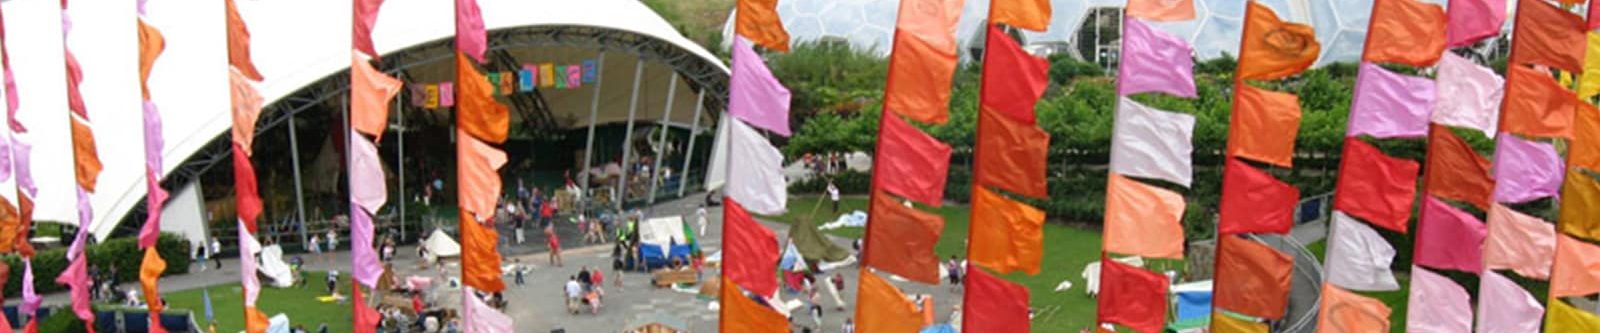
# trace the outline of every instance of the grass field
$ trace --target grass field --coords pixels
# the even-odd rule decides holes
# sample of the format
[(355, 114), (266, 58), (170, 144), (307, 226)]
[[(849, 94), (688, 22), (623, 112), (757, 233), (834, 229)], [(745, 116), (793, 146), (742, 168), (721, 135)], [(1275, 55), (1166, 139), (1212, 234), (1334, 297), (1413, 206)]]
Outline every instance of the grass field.
[[(325, 272), (309, 272), (310, 282), (303, 288), (294, 287), (283, 289), (266, 287), (260, 292), (257, 304), (261, 311), (270, 317), (279, 313), (287, 314), (292, 325), (304, 327), (313, 332), (322, 323), (327, 323), (331, 332), (351, 332), (351, 303), (322, 303), (315, 298), (324, 295)], [(238, 283), (208, 286), (219, 332), (237, 332), (243, 330), (243, 320), (242, 289)], [(174, 309), (193, 310), (198, 324), (205, 326), (203, 292), (201, 288), (164, 294), (169, 306)], [(350, 282), (347, 274), (340, 275), (339, 289), (348, 297)]]

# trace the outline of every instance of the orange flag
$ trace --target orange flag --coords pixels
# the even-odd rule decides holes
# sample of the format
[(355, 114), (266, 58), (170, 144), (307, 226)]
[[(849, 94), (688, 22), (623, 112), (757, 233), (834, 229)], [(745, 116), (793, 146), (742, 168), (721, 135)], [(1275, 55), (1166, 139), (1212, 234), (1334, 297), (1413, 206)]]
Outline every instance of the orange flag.
[(8, 200), (0, 196), (0, 253), (11, 253), (15, 248), (16, 242), (21, 225), (22, 220), (16, 207)]
[[(1541, 0), (1519, 0), (1514, 26), (1511, 64), (1532, 64), (1549, 66), (1571, 72), (1581, 72), (1585, 53), (1586, 39), (1585, 21), (1582, 17)], [(1505, 97), (1509, 100), (1513, 97), (1508, 93)]]
[(467, 135), (462, 129), (458, 129), (456, 142), (459, 192), (458, 197), (459, 207), (465, 212), (469, 213), (468, 217), (474, 217), (478, 220), (487, 220), (492, 218), (501, 192), (502, 184), (498, 171), (507, 161), (505, 152)]
[(957, 43), (954, 35), (961, 8), (961, 0), (907, 0), (900, 3), (900, 14), (896, 26), (892, 57), (884, 97), (884, 108), (913, 120), (929, 123), (945, 123), (948, 119), (949, 96), (957, 61)]
[(1446, 43), (1445, 32), (1447, 20), (1444, 9), (1439, 5), (1421, 2), (1416, 0), (1379, 0), (1374, 2), (1363, 59), (1367, 62), (1404, 64), (1416, 67), (1428, 67), (1438, 60), (1444, 52)]
[(505, 142), (509, 129), (509, 109), (494, 99), (494, 87), (483, 74), (479, 73), (469, 58), (457, 51), (456, 60), (457, 79), (455, 88), (456, 94), (457, 126), (472, 136), (489, 143), (499, 144)]
[(1563, 234), (1558, 234), (1555, 255), (1550, 282), (1550, 288), (1549, 293), (1551, 297), (1584, 296), (1600, 292), (1600, 246)]
[(1479, 154), (1466, 142), (1447, 127), (1433, 124), (1428, 142), (1428, 154), (1425, 178), (1425, 193), (1442, 198), (1466, 202), (1487, 211), (1492, 203), (1492, 194), (1495, 183), (1490, 173), (1491, 163)]
[(1321, 298), (1320, 308), (1318, 314), (1318, 332), (1390, 332), (1390, 324), (1389, 320), (1392, 310), (1380, 300), (1350, 292), (1328, 283), (1324, 283)]
[(869, 228), (864, 265), (898, 275), (907, 279), (929, 284), (939, 284), (939, 257), (933, 252), (944, 226), (944, 219), (939, 215), (925, 212), (901, 205), (884, 192), (878, 192), (872, 196), (871, 216), (868, 224)]
[(87, 123), (75, 116), (71, 116), (71, 130), (75, 161), (75, 172), (77, 183), (83, 190), (91, 193), (95, 192), (98, 176), (104, 168), (99, 159), (93, 132)]
[(141, 18), (137, 20), (139, 31), (140, 61), (140, 68), (141, 88), (144, 100), (150, 100), (148, 85), (148, 79), (154, 62), (164, 49), (164, 38), (160, 31), (147, 23)]
[(28, 233), (31, 229), (33, 222), (32, 218), (34, 209), (34, 205), (30, 197), (19, 193), (18, 206), (20, 221), (15, 240), (15, 245), (18, 253), (25, 257), (33, 257), (36, 251), (28, 240)]
[[(145, 297), (145, 301), (149, 306), (152, 317), (159, 318), (159, 313), (163, 310), (163, 305), (161, 299), (161, 294), (158, 287), (158, 280), (167, 267), (167, 263), (161, 258), (155, 246), (145, 247), (143, 258), (140, 269), (139, 282)], [(159, 325), (159, 322), (154, 322), (153, 325)]]
[(1042, 256), (1043, 240), (1042, 228), (1045, 218), (1043, 211), (1023, 203), (1012, 200), (978, 186), (972, 193), (972, 222), (968, 255), (971, 262), (1003, 274), (1020, 270), (1034, 276), (1039, 273)]
[(1600, 181), (1574, 168), (1569, 168), (1564, 179), (1561, 195), (1561, 206), (1559, 210), (1559, 224), (1562, 232), (1577, 237), (1600, 241)]
[(1264, 5), (1250, 1), (1246, 12), (1237, 71), (1237, 78), (1247, 80), (1273, 80), (1297, 74), (1309, 67), (1315, 62), (1320, 53), (1320, 45), (1317, 41), (1312, 27), (1302, 24), (1282, 22), (1273, 11)]
[(892, 285), (875, 274), (867, 271), (861, 271), (857, 301), (856, 323), (858, 332), (918, 332), (923, 325), (922, 313), (918, 311), (915, 304), (911, 303), (905, 295)]
[(1575, 120), (1573, 132), (1574, 138), (1570, 143), (1569, 153), (1567, 161), (1569, 167), (1581, 167), (1591, 170), (1600, 171), (1600, 110), (1593, 105), (1586, 103), (1576, 103), (1578, 107), (1575, 111)]
[(1508, 67), (1502, 119), (1500, 126), (1501, 131), (1533, 137), (1554, 137), (1571, 138), (1575, 112), (1581, 103), (1574, 93), (1561, 85), (1547, 72), (1519, 65)]
[(1155, 258), (1183, 259), (1184, 242), (1183, 228), (1180, 223), (1186, 204), (1183, 197), (1177, 193), (1143, 183), (1112, 173), (1109, 177), (1106, 199), (1103, 248), (1106, 252)]
[(264, 333), (269, 328), (270, 324), (269, 318), (255, 306), (245, 306), (245, 325), (246, 327), (245, 332), (252, 333)]
[(779, 0), (737, 0), (735, 29), (736, 35), (741, 36), (765, 48), (785, 52), (789, 50), (789, 36), (785, 29), (776, 9)]
[(352, 52), (351, 81), (351, 98), (350, 102), (351, 116), (351, 124), (356, 130), (380, 139), (387, 125), (388, 119), (389, 103), (399, 92), (403, 83), (399, 80), (389, 76), (376, 69), (358, 52)]
[(776, 333), (786, 333), (790, 331), (790, 325), (787, 318), (773, 309), (757, 303), (742, 293), (736, 284), (726, 278), (722, 278), (720, 283), (721, 305), (720, 322), (721, 330), (727, 332)]
[(247, 26), (238, 12), (236, 7), (235, 0), (225, 0), (229, 64), (253, 81), (262, 81), (263, 77), (255, 67), (250, 52), (250, 33)]
[(1245, 239), (1235, 235), (1221, 237), (1216, 259), (1215, 274), (1214, 306), (1234, 312), (1260, 318), (1278, 319), (1283, 317), (1287, 304), (1294, 260), (1292, 258), (1262, 243)]
[(977, 162), (975, 180), (980, 184), (999, 188), (1034, 198), (1044, 198), (1048, 196), (1045, 176), (1050, 135), (1037, 127), (1011, 119), (1001, 114), (980, 110), (979, 133), (977, 140), (977, 150), (981, 157)]
[[(1234, 113), (1231, 119), (1227, 150), (1228, 155), (1284, 167), (1292, 167), (1295, 139), (1298, 131), (1301, 115), (1297, 96), (1290, 94), (1265, 90), (1245, 84), (1236, 85)], [(1252, 2), (1250, 6), (1258, 6)]]
[(1196, 12), (1193, 0), (1129, 0), (1125, 6), (1126, 15), (1149, 21), (1188, 21), (1196, 18)]
[(1041, 32), (1046, 31), (1051, 20), (1052, 8), (1049, 0), (991, 0), (989, 21), (995, 24), (1005, 24), (1013, 27)]
[(263, 98), (249, 80), (236, 68), (230, 71), (230, 99), (232, 103), (232, 117), (233, 125), (231, 129), (232, 140), (240, 146), (247, 155), (254, 154), (252, 149), (256, 122), (259, 117), (263, 104)]
[(501, 277), (501, 267), (502, 259), (496, 248), (498, 234), (494, 227), (474, 220), (464, 209), (458, 212), (461, 254), (462, 283), (481, 291), (491, 293), (498, 292), (504, 289), (504, 283)]

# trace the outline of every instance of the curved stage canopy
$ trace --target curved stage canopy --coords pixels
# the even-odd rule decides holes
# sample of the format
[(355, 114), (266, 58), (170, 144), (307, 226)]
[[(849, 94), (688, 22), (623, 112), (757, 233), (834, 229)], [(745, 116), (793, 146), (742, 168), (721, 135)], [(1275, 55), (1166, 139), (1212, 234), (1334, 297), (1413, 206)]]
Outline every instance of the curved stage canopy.
[[(717, 57), (686, 38), (643, 4), (632, 0), (479, 0), (490, 39), (487, 70), (510, 70), (520, 62), (568, 63), (595, 58), (604, 50), (597, 124), (627, 121), (632, 91), (639, 90), (637, 120), (660, 121), (672, 78), (679, 78), (670, 125), (687, 127), (701, 95), (706, 108), (700, 126), (709, 128), (725, 102), (728, 69)], [(149, 21), (166, 36), (166, 51), (154, 66), (150, 79), (152, 97), (164, 120), (166, 188), (175, 189), (228, 158), (226, 133), (231, 125), (223, 1), (149, 1)], [(109, 236), (126, 215), (143, 209), (144, 186), (141, 105), (138, 85), (136, 17), (135, 1), (107, 1), (88, 6), (71, 6), (73, 26), (69, 42), (85, 73), (82, 87), (105, 169), (92, 200), (94, 216), (90, 229), (99, 240)], [(335, 109), (346, 89), (350, 56), (351, 7), (348, 2), (317, 0), (238, 0), (239, 11), (252, 32), (253, 58), (266, 79), (258, 87), (268, 102), (256, 129), (258, 134), (282, 124), (293, 113), (316, 108)], [(11, 62), (21, 96), (19, 118), (32, 132), (20, 139), (33, 144), (32, 170), (40, 190), (35, 219), (76, 223), (61, 36), (61, 22), (57, 0), (8, 0), (3, 3)], [(383, 59), (379, 68), (410, 82), (453, 81), (452, 42), (454, 32), (452, 0), (386, 0), (372, 36)], [(552, 125), (571, 129), (588, 126), (595, 85), (572, 90), (540, 91)], [(12, 182), (0, 183), (0, 194), (13, 197)], [(632, 76), (640, 62), (644, 79), (635, 83)]]

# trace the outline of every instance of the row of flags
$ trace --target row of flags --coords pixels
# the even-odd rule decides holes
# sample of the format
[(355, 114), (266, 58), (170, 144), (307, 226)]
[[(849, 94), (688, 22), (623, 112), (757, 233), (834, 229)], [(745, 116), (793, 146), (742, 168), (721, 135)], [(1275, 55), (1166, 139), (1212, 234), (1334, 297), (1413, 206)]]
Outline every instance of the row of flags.
[[(378, 292), (378, 281), (384, 270), (374, 246), (375, 226), (372, 218), (387, 201), (387, 191), (382, 164), (375, 142), (381, 137), (387, 127), (389, 103), (401, 91), (402, 81), (385, 74), (373, 67), (370, 62), (380, 56), (374, 50), (371, 33), (383, 0), (353, 0), (352, 63), (350, 69), (350, 91), (346, 150), (349, 184), (351, 257), (352, 297), (352, 319), (354, 331), (360, 333), (375, 333), (382, 317), (375, 308), (370, 307), (362, 286)], [(467, 309), (464, 314), (477, 314)]]
[[(455, 0), (456, 48), (456, 130), (457, 172), (460, 242), (462, 246), (462, 290), (463, 332), (512, 332), (514, 323), (512, 318), (488, 306), (477, 293), (498, 293), (505, 289), (501, 268), (502, 259), (497, 249), (498, 236), (494, 223), (494, 208), (503, 187), (498, 171), (507, 161), (506, 153), (497, 146), (503, 144), (508, 136), (510, 117), (508, 108), (494, 99), (495, 88), (476, 65), (486, 63), (484, 54), (487, 49), (487, 37), (481, 11), (476, 0)], [(385, 103), (394, 96), (385, 92)], [(400, 89), (397, 81), (393, 89)]]
[(68, 288), (74, 314), (83, 321), (91, 333), (95, 317), (90, 305), (91, 284), (88, 269), (87, 247), (88, 243), (88, 226), (92, 221), (93, 212), (89, 204), (91, 195), (95, 192), (99, 173), (103, 170), (93, 136), (92, 124), (79, 87), (84, 75), (66, 40), (70, 39), (71, 19), (67, 12), (69, 1), (61, 1), (63, 48), (66, 61), (66, 78), (75, 174), (77, 186), (77, 208), (79, 212), (79, 228), (66, 254), (67, 266), (53, 281)]
[[(0, 181), (15, 177), (16, 205), (0, 196), (0, 252), (20, 254), (24, 267), (22, 281), (22, 301), (18, 308), (19, 314), (26, 314), (28, 318), (24, 328), (30, 332), (36, 332), (39, 324), (37, 312), (44, 298), (34, 291), (34, 278), (31, 262), (35, 252), (28, 238), (28, 233), (32, 226), (33, 200), (38, 190), (32, 178), (30, 165), (31, 155), (31, 144), (22, 139), (29, 130), (19, 120), (17, 114), (20, 107), (20, 99), (10, 62), (10, 56), (7, 50), (3, 15), (0, 15), (0, 72), (3, 76), (7, 109), (7, 134), (0, 137), (0, 157)], [(0, 319), (0, 330), (8, 330), (12, 326), (4, 319)], [(9, 271), (9, 267), (0, 264), (0, 270)], [(0, 275), (1, 282), (10, 276)]]
[(165, 142), (162, 133), (162, 120), (157, 108), (150, 96), (148, 83), (149, 73), (165, 47), (165, 41), (159, 29), (147, 22), (147, 12), (144, 2), (139, 2), (138, 9), (140, 16), (137, 20), (139, 41), (140, 84), (143, 98), (143, 136), (146, 162), (145, 169), (147, 187), (146, 206), (147, 216), (138, 236), (138, 245), (144, 252), (139, 272), (139, 281), (149, 312), (149, 332), (166, 333), (160, 321), (160, 314), (165, 305), (161, 300), (158, 280), (168, 265), (160, 255), (156, 247), (160, 231), (161, 208), (170, 194), (159, 184), (163, 174), (162, 150)]
[(256, 175), (251, 157), (255, 127), (265, 100), (255, 86), (264, 79), (255, 66), (251, 57), (250, 36), (247, 24), (239, 13), (235, 0), (227, 0), (225, 4), (230, 76), (230, 97), (232, 104), (232, 122), (231, 135), (235, 198), (238, 224), (237, 228), (241, 269), (240, 274), (243, 297), (243, 316), (245, 320), (245, 331), (249, 333), (264, 333), (269, 325), (268, 318), (256, 305), (261, 288), (260, 278), (257, 274), (259, 264), (253, 259), (263, 248), (254, 235), (258, 232), (257, 221), (263, 210)]
[[(556, 65), (551, 63), (535, 64), (524, 64), (520, 71), (490, 72), (484, 76), (492, 88), (494, 96), (504, 96), (524, 92), (531, 92), (538, 88), (557, 89), (577, 89), (587, 84), (591, 84), (597, 81), (597, 60), (585, 60), (581, 64), (565, 65)], [(415, 107), (426, 108), (447, 108), (455, 106), (455, 83), (450, 81), (434, 83), (406, 83), (405, 88), (409, 90), (410, 104)]]

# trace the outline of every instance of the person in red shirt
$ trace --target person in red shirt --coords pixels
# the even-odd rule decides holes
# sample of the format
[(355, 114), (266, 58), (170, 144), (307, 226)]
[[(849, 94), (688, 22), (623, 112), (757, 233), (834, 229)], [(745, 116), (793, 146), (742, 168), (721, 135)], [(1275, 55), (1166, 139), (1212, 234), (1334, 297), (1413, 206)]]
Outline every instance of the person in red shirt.
[(547, 239), (547, 244), (549, 248), (549, 260), (550, 264), (558, 267), (562, 266), (560, 241), (558, 236), (554, 231), (554, 225), (549, 225), (545, 227), (544, 232)]

